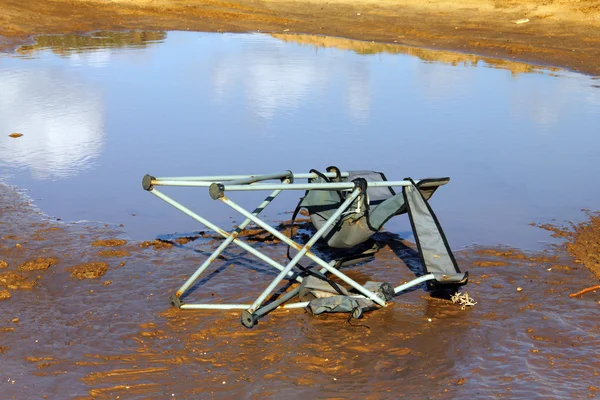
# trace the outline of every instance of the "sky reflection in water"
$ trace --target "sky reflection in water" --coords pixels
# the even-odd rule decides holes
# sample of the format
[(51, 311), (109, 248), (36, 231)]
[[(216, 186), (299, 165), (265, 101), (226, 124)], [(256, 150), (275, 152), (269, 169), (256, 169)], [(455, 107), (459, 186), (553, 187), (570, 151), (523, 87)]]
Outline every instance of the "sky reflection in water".
[[(343, 169), (372, 169), (384, 171), (389, 178), (450, 176), (452, 181), (431, 200), (453, 246), (506, 244), (526, 248), (540, 248), (549, 235), (528, 223), (582, 219), (581, 208), (598, 208), (600, 163), (596, 160), (599, 147), (600, 92), (594, 79), (557, 69), (542, 71), (526, 64), (484, 59), (473, 56), (398, 47), (307, 36), (270, 36), (250, 34), (160, 33), (137, 33), (95, 37), (48, 37), (12, 56), (0, 56), (0, 175), (8, 177), (8, 182), (30, 190), (43, 212), (67, 220), (89, 220), (124, 224), (128, 236), (149, 239), (157, 234), (201, 229), (195, 222), (140, 189), (141, 176), (148, 173), (158, 176), (264, 173), (286, 170), (305, 171), (336, 165)], [(239, 218), (209, 198), (205, 189), (174, 189), (167, 192), (220, 223)], [(282, 196), (266, 214), (270, 219), (287, 219), (301, 192)], [(387, 229), (407, 235), (410, 228), (405, 216), (392, 220)], [(250, 209), (260, 201), (256, 195), (238, 194), (231, 196)], [(22, 139), (8, 138), (10, 132), (23, 132)]]

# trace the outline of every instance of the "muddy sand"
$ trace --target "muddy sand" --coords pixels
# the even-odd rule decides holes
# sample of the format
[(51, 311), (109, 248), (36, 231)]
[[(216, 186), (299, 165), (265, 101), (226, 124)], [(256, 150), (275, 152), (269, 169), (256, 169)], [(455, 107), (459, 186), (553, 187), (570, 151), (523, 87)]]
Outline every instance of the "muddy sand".
[(600, 0), (569, 2), (561, 0), (538, 1), (488, 0), (439, 0), (426, 2), (414, 0), (306, 0), (300, 1), (206, 0), (0, 0), (0, 48), (9, 49), (30, 40), (31, 35), (81, 33), (99, 30), (181, 30), (204, 31), (257, 31), (273, 33), (287, 33), (314, 34), (450, 50), (561, 67), (600, 76)]
[[(600, 215), (590, 212), (586, 223), (564, 227), (542, 226), (550, 234), (564, 239), (564, 245), (533, 254), (510, 248), (471, 248), (455, 253), (462, 270), (468, 270), (472, 279), (465, 289), (478, 303), (464, 310), (449, 301), (435, 298), (422, 286), (396, 297), (391, 305), (352, 322), (343, 315), (311, 316), (303, 310), (275, 311), (251, 330), (241, 327), (238, 311), (214, 312), (184, 311), (169, 307), (168, 298), (219, 243), (206, 233), (166, 241), (131, 242), (111, 227), (68, 223), (47, 219), (19, 190), (0, 184), (0, 362), (2, 398), (96, 399), (221, 398), (342, 398), (361, 399), (498, 397), (503, 398), (586, 398), (600, 395), (600, 326), (598, 319), (600, 289), (573, 295), (600, 282)], [(5, 51), (31, 40), (31, 35), (131, 29), (226, 31), (268, 31), (284, 40), (344, 47), (344, 40), (310, 36), (316, 34), (454, 50), (563, 67), (596, 75), (600, 74), (600, 1), (563, 2), (464, 1), (460, 2), (318, 1), (92, 1), (0, 0), (0, 45)], [(274, 273), (246, 254), (231, 249), (189, 296), (191, 301), (249, 302), (264, 288)], [(407, 281), (415, 276), (416, 256), (410, 245), (394, 234), (383, 232), (377, 238), (385, 246), (369, 264), (348, 268), (347, 273), (359, 282), (370, 280)], [(271, 256), (283, 258), (286, 248), (250, 229), (244, 236)]]
[[(144, 399), (175, 398), (332, 398), (355, 399), (504, 397), (513, 398), (582, 398), (600, 395), (600, 326), (597, 321), (600, 290), (569, 296), (599, 281), (586, 265), (598, 271), (599, 215), (591, 214), (588, 223), (567, 228), (544, 227), (568, 239), (567, 245), (532, 254), (509, 248), (471, 248), (455, 253), (462, 269), (470, 271), (471, 281), (464, 289), (478, 304), (464, 310), (452, 302), (432, 297), (423, 285), (396, 298), (388, 307), (366, 314), (361, 320), (347, 321), (345, 314), (315, 317), (302, 310), (274, 311), (251, 330), (241, 327), (239, 311), (187, 311), (171, 308), (167, 299), (219, 242), (204, 232), (167, 241), (154, 240), (138, 243), (125, 240), (108, 227), (47, 220), (18, 190), (0, 184), (0, 308), (0, 351), (3, 398)], [(191, 302), (250, 302), (275, 274), (250, 256), (233, 249), (215, 263), (209, 279), (203, 280), (188, 297)], [(384, 246), (373, 262), (346, 270), (358, 282), (369, 280), (405, 281), (414, 277), (417, 257), (410, 245), (394, 234), (383, 232), (377, 238)], [(283, 259), (286, 249), (255, 229), (248, 229), (243, 236), (269, 255)]]

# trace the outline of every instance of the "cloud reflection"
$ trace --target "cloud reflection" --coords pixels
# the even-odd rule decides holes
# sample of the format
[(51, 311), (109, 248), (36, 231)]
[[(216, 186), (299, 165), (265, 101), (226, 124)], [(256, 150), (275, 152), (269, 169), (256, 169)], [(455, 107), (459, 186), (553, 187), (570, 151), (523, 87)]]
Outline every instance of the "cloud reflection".
[[(93, 166), (103, 146), (104, 141), (103, 118), (103, 105), (101, 97), (96, 89), (75, 79), (69, 70), (46, 68), (41, 69), (5, 70), (0, 72), (0, 140), (0, 165), (7, 167), (28, 168), (35, 179), (57, 179), (75, 175)], [(7, 136), (10, 132), (19, 132), (25, 134), (20, 139), (13, 139)]]
[(369, 118), (371, 110), (371, 90), (370, 71), (367, 60), (360, 60), (349, 63), (342, 58), (316, 57), (308, 57), (304, 54), (289, 52), (289, 44), (281, 41), (274, 41), (268, 37), (253, 37), (253, 40), (247, 41), (241, 51), (224, 51), (215, 53), (216, 60), (212, 67), (212, 83), (216, 101), (223, 104), (240, 93), (244, 93), (248, 105), (257, 116), (269, 120), (275, 118), (279, 113), (292, 112), (317, 98), (321, 98), (330, 92), (331, 86), (343, 83), (343, 89), (340, 93), (343, 98), (341, 102), (345, 104), (347, 115), (355, 121), (362, 122)]

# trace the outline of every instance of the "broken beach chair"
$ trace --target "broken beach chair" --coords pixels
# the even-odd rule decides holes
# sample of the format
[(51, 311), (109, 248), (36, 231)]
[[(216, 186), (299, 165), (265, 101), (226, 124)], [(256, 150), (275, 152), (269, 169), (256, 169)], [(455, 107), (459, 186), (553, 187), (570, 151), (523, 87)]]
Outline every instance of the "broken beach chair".
[[(249, 175), (158, 178), (147, 175), (142, 180), (143, 188), (222, 236), (224, 240), (218, 247), (171, 297), (171, 304), (182, 309), (242, 309), (241, 323), (249, 329), (258, 322), (259, 318), (276, 308), (307, 308), (315, 314), (326, 312), (350, 312), (356, 319), (365, 311), (382, 307), (398, 293), (423, 282), (434, 288), (448, 288), (452, 290), (467, 283), (468, 274), (460, 271), (440, 225), (428, 202), (438, 187), (449, 183), (449, 178), (414, 180), (408, 178), (398, 181), (388, 181), (382, 173), (370, 171), (341, 172), (337, 167), (328, 167), (324, 173), (313, 170), (307, 173), (296, 174), (290, 171), (263, 175)], [(395, 287), (387, 283), (368, 282), (361, 284), (350, 278), (339, 269), (348, 259), (326, 261), (310, 250), (320, 238), (330, 248), (353, 248), (367, 242), (391, 217), (408, 212), (424, 274), (411, 281)], [(280, 272), (252, 304), (186, 304), (181, 299), (207, 268), (232, 242)], [(306, 208), (316, 231), (306, 243), (300, 244), (276, 229), (259, 218), (260, 213), (284, 190), (306, 191), (294, 213), (293, 221), (301, 208)], [(246, 219), (230, 232), (223, 230), (203, 217), (158, 190), (159, 186), (207, 187), (211, 198), (222, 202), (242, 215)], [(288, 254), (289, 262), (283, 265), (248, 244), (238, 236), (249, 223), (255, 224), (297, 251), (293, 257)], [(228, 198), (230, 193), (246, 191), (271, 191), (264, 201), (251, 213)], [(274, 300), (264, 303), (284, 278), (298, 284)], [(303, 267), (299, 261), (305, 257), (317, 265), (311, 268)], [(348, 285), (349, 289), (331, 279), (331, 275)], [(377, 250), (368, 250), (355, 258), (371, 254)], [(288, 303), (293, 297), (299, 297), (300, 302)], [(393, 189), (401, 188), (399, 194)], [(308, 183), (297, 183), (305, 179)]]

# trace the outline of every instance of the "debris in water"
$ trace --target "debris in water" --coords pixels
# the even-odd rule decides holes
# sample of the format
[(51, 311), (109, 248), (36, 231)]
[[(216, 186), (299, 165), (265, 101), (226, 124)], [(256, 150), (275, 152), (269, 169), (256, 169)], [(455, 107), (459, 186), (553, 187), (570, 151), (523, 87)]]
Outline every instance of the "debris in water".
[(575, 297), (583, 294), (588, 292), (600, 289), (600, 285), (596, 285), (596, 286), (589, 287), (580, 291), (576, 293), (570, 294), (570, 297)]
[(453, 303), (457, 303), (460, 305), (462, 310), (465, 310), (467, 306), (468, 307), (473, 306), (477, 304), (478, 303), (474, 301), (474, 299), (469, 296), (467, 292), (466, 291), (463, 295), (459, 292), (458, 292), (451, 296), (451, 300)]

